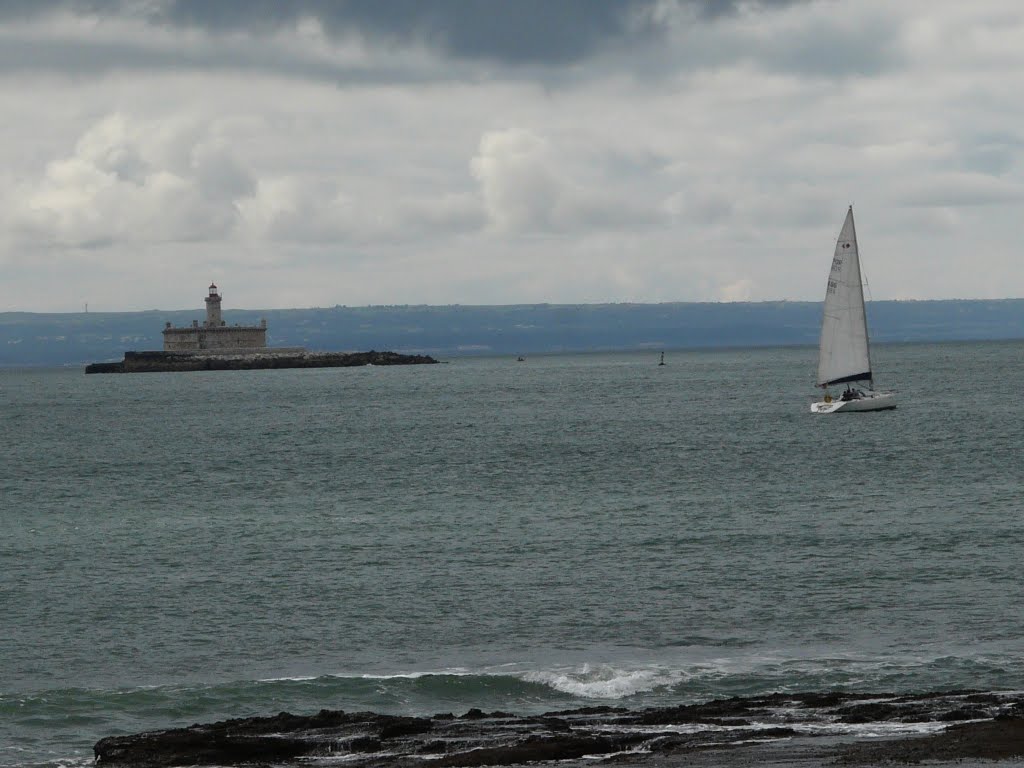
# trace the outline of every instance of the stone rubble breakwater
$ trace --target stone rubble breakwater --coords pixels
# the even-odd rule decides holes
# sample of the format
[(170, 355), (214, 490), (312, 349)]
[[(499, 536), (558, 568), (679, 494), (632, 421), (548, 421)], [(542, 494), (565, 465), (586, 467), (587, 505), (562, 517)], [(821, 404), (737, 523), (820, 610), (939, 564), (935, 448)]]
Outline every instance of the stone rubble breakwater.
[(774, 694), (758, 697), (738, 697), (699, 704), (634, 711), (616, 707), (594, 707), (527, 716), (473, 709), (459, 717), (451, 714), (415, 717), (323, 710), (311, 717), (284, 713), (269, 717), (252, 717), (99, 740), (94, 748), (97, 765), (139, 768), (168, 768), (172, 766), (333, 764), (342, 759), (347, 768), (410, 768), (427, 764), (441, 768), (470, 768), (554, 761), (591, 765), (597, 760), (647, 766), (708, 766), (776, 764), (825, 765), (1016, 759), (1024, 756), (1024, 695), (957, 691), (914, 695), (840, 693)]
[(311, 352), (303, 350), (279, 352), (268, 349), (246, 353), (219, 353), (198, 354), (189, 352), (146, 351), (126, 352), (122, 361), (93, 363), (85, 367), (86, 374), (107, 373), (181, 372), (195, 371), (312, 368), (430, 364), (437, 364), (437, 360), (427, 355), (405, 354), (387, 351), (347, 352)]

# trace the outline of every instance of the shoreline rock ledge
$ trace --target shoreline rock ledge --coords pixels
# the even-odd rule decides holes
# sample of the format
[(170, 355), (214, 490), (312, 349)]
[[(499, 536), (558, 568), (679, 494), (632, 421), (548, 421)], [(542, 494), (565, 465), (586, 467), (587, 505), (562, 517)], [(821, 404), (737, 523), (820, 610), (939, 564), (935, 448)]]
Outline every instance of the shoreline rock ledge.
[(86, 366), (85, 374), (112, 373), (178, 372), (227, 370), (244, 370), (341, 367), (400, 365), (435, 364), (439, 361), (427, 355), (405, 354), (388, 351), (346, 352), (312, 352), (304, 350), (277, 351), (269, 349), (244, 353), (216, 352), (201, 354), (192, 352), (144, 351), (128, 351), (122, 361), (93, 363)]
[(96, 765), (123, 768), (171, 768), (177, 766), (307, 766), (344, 764), (348, 768), (472, 768), (562, 762), (563, 768), (580, 768), (608, 764), (637, 768), (722, 768), (726, 766), (866, 766), (927, 762), (950, 765), (962, 760), (1024, 761), (1024, 696), (1014, 692), (953, 691), (906, 695), (834, 692), (773, 694), (635, 711), (617, 707), (599, 706), (527, 716), (473, 709), (460, 716), (447, 713), (421, 717), (324, 710), (309, 716), (282, 713), (102, 739), (94, 745)]

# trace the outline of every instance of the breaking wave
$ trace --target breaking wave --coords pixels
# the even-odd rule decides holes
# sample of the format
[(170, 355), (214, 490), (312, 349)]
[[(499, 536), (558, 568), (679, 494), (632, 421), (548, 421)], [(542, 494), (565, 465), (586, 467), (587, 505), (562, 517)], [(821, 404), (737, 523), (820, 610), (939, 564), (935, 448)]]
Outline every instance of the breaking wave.
[(941, 656), (875, 660), (826, 656), (787, 658), (752, 653), (683, 664), (653, 663), (583, 663), (543, 669), (524, 664), (509, 664), (483, 669), (452, 668), (434, 671), (297, 676), (207, 684), (155, 686), (112, 690), (74, 688), (0, 695), (0, 717), (19, 734), (19, 742), (0, 749), (0, 767), (23, 765), (26, 752), (42, 759), (38, 764), (52, 767), (77, 765), (90, 757), (93, 742), (105, 736), (280, 712), (309, 713), (325, 709), (419, 715), (465, 712), (472, 708), (530, 714), (601, 704), (635, 708), (678, 705), (734, 696), (838, 690), (853, 692), (920, 692), (969, 688), (984, 690), (1024, 690), (1024, 658)]

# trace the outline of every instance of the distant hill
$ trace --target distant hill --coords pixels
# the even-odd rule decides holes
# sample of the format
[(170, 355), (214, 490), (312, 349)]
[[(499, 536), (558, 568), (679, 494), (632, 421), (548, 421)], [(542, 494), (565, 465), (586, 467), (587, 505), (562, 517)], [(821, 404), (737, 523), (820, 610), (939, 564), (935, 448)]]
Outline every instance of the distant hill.
[[(703, 303), (471, 306), (386, 306), (269, 310), (226, 310), (223, 315), (228, 324), (252, 325), (264, 316), (268, 322), (268, 343), (273, 346), (304, 346), (313, 350), (358, 351), (374, 349), (448, 356), (483, 354), (526, 354), (587, 351), (817, 344), (822, 305), (815, 302), (763, 302), (759, 303)], [(205, 316), (205, 310), (110, 313), (0, 313), (0, 366), (71, 365), (118, 359), (128, 350), (161, 349), (163, 324), (186, 325)], [(1001, 300), (879, 301), (870, 303), (868, 310), (873, 342), (970, 340), (1024, 338), (1024, 299)]]

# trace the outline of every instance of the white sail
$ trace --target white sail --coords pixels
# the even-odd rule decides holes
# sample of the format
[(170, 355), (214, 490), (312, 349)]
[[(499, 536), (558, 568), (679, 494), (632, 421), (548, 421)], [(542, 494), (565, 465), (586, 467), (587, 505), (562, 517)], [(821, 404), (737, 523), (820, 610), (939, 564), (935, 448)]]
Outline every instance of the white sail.
[(852, 205), (848, 212), (836, 245), (825, 298), (819, 352), (819, 360), (817, 381), (819, 386), (850, 381), (868, 380), (872, 379), (863, 290)]

